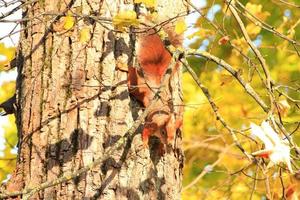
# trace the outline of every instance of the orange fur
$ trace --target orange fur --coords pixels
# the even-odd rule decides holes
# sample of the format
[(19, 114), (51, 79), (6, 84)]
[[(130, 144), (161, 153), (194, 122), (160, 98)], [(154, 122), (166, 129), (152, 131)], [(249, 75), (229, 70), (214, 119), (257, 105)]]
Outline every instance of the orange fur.
[[(129, 67), (128, 82), (130, 92), (136, 99), (142, 103), (144, 107), (147, 107), (154, 96), (156, 91), (160, 85), (168, 67), (171, 62), (172, 57), (165, 47), (160, 37), (156, 34), (149, 34), (141, 37), (138, 41), (137, 54), (137, 60), (139, 64), (139, 68)], [(171, 108), (168, 102), (171, 98), (171, 92), (168, 90), (162, 92), (161, 99), (156, 102), (154, 109), (150, 111), (150, 114), (146, 117), (145, 124), (142, 134), (142, 140), (147, 147), (149, 138), (152, 135), (158, 137), (163, 144), (170, 143), (173, 139), (177, 129), (182, 125), (182, 119), (173, 113)], [(174, 70), (175, 71), (178, 66), (178, 63)]]

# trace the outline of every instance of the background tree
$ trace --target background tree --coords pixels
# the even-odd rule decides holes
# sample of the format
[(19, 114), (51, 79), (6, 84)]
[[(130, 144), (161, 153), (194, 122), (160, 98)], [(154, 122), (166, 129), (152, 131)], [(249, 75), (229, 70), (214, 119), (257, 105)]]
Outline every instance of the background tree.
[[(193, 30), (188, 37), (194, 38), (189, 47), (206, 51), (189, 58), (189, 63), (197, 74), (198, 82), (207, 87), (199, 87), (188, 73), (184, 73), (183, 77), (185, 102), (184, 145), (186, 160), (184, 174), (185, 174), (183, 192), (185, 199), (216, 199), (224, 198), (235, 199), (259, 199), (263, 198), (272, 199), (297, 199), (299, 195), (298, 165), (299, 123), (299, 72), (300, 67), (299, 62), (299, 1), (207, 1), (200, 10), (192, 2), (188, 4), (198, 11), (199, 18), (194, 21)], [(251, 156), (247, 158), (253, 152), (265, 148), (266, 144), (249, 129), (249, 123), (254, 123), (258, 124), (267, 119), (272, 122), (273, 128), (289, 147), (291, 151), (293, 175), (288, 171), (286, 163), (282, 162), (278, 165), (266, 168), (271, 159), (258, 157), (254, 161)], [(202, 89), (204, 95), (200, 94)], [(206, 99), (210, 99), (208, 104)], [(242, 153), (245, 149), (246, 154)]]
[[(300, 65), (299, 58), (299, 14), (300, 0), (286, 1), (281, 0), (265, 1), (252, 0), (248, 1), (192, 1), (184, 0), (179, 2), (188, 6), (191, 12), (187, 14), (183, 11), (187, 18), (187, 24), (181, 22), (174, 28), (180, 31), (185, 31), (185, 54), (181, 60), (184, 65), (183, 72), (184, 113), (183, 142), (185, 161), (182, 199), (239, 199), (243, 198), (256, 199), (299, 199), (299, 129), (300, 125), (299, 104)], [(127, 110), (131, 109), (123, 107), (130, 101), (125, 97), (121, 103), (115, 96), (121, 91), (127, 90), (125, 85), (113, 89), (109, 88), (103, 92), (99, 86), (111, 86), (118, 77), (126, 77), (126, 72), (117, 69), (117, 74), (107, 76), (109, 81), (104, 83), (102, 74), (111, 74), (105, 70), (95, 74), (96, 80), (87, 73), (89, 80), (82, 79), (80, 75), (86, 71), (72, 63), (60, 80), (69, 80), (54, 86), (46, 74), (54, 78), (53, 71), (41, 66), (63, 66), (70, 61), (59, 59), (65, 56), (71, 60), (87, 61), (89, 55), (96, 54), (96, 58), (101, 58), (98, 48), (110, 45), (123, 50), (123, 45), (118, 46), (119, 38), (123, 38), (128, 47), (129, 35), (112, 32), (111, 22), (119, 23), (123, 26), (136, 26), (140, 21), (135, 18), (133, 13), (118, 15), (113, 4), (103, 1), (103, 8), (108, 8), (108, 21), (98, 13), (84, 12), (85, 9), (74, 9), (77, 1), (70, 8), (63, 3), (58, 5), (59, 9), (45, 14), (44, 2), (22, 4), (18, 8), (29, 6), (32, 14), (22, 21), (16, 20), (12, 22), (26, 24), (28, 19), (35, 20), (28, 27), (30, 31), (22, 28), (22, 34), (32, 33), (34, 41), (46, 32), (50, 24), (57, 25), (54, 34), (49, 30), (52, 39), (43, 38), (46, 46), (42, 49), (50, 51), (35, 50), (38, 56), (36, 62), (42, 72), (28, 70), (31, 77), (40, 77), (35, 80), (40, 88), (47, 87), (53, 88), (41, 95), (31, 81), (27, 84), (30, 89), (32, 97), (44, 97), (28, 101), (38, 109), (51, 108), (48, 116), (39, 112), (32, 112), (36, 118), (51, 119), (46, 128), (38, 130), (43, 135), (53, 139), (51, 148), (56, 150), (60, 146), (58, 150), (49, 154), (57, 173), (62, 173), (72, 165), (79, 169), (86, 163), (84, 159), (95, 142), (94, 135), (101, 144), (107, 141), (97, 134), (87, 130), (92, 110), (98, 110), (101, 101), (108, 102)], [(10, 149), (14, 146), (17, 140), (13, 136), (14, 128), (7, 126), (5, 134), (6, 142), (3, 158), (0, 162), (3, 170), (1, 174), (3, 178), (9, 173), (14, 163)], [(99, 186), (108, 175), (95, 169), (82, 168), (88, 170), (80, 176), (74, 174), (65, 177), (74, 178), (76, 184), (91, 180), (94, 173), (102, 175), (94, 185)], [(41, 195), (49, 194), (56, 189), (60, 191), (73, 191), (80, 196), (82, 191), (66, 178), (62, 184), (53, 188), (48, 185), (41, 185), (48, 188)], [(118, 113), (106, 126), (106, 116), (93, 117), (101, 124), (96, 127), (98, 131), (109, 130), (124, 117)], [(114, 168), (119, 170), (118, 178), (112, 179), (122, 182), (122, 168), (113, 161), (105, 162), (95, 159), (110, 173)], [(147, 9), (153, 15), (145, 17), (151, 21), (153, 17), (171, 13), (176, 3), (161, 12), (162, 6)], [(61, 124), (65, 125), (77, 118), (74, 113), (80, 113), (80, 126), (73, 125), (71, 129), (60, 129)], [(152, 162), (146, 159), (149, 154), (128, 153), (129, 162), (137, 157), (147, 163)], [(126, 189), (118, 190), (108, 185), (102, 194), (109, 196), (117, 191), (130, 191)], [(77, 107), (79, 101), (100, 92), (99, 97)], [(1, 55), (7, 55), (6, 63), (14, 57), (9, 56), (14, 51), (3, 46)], [(115, 55), (109, 54), (107, 59), (99, 59), (99, 65), (110, 64), (109, 60), (115, 60)], [(32, 131), (37, 125), (26, 117), (28, 130)], [(162, 186), (156, 195), (166, 193), (160, 178), (155, 184)], [(5, 83), (0, 91), (9, 91), (9, 86), (13, 89), (13, 83)], [(139, 137), (134, 137), (131, 149), (141, 144)], [(78, 111), (62, 112), (66, 107), (74, 105)], [(101, 153), (106, 147), (101, 145), (91, 152)], [(115, 114), (116, 110), (107, 105), (101, 108)], [(91, 140), (73, 139), (70, 135), (88, 138), (93, 135)], [(150, 8), (154, 1), (138, 1)], [(36, 156), (28, 159), (37, 162), (46, 158)], [(57, 87), (62, 84), (67, 90), (57, 93)], [(3, 102), (14, 94), (10, 91), (10, 95), (0, 97)], [(57, 105), (64, 96), (71, 100)], [(125, 114), (127, 121), (132, 122), (135, 118)], [(52, 120), (53, 114), (58, 114), (60, 120)], [(43, 177), (34, 177), (35, 182), (40, 183)], [(22, 41), (24, 50), (26, 45), (35, 43)], [(132, 165), (124, 164), (128, 168), (134, 168), (140, 164)], [(150, 190), (140, 189), (137, 194), (142, 190), (143, 196)], [(45, 21), (45, 15), (48, 19), (41, 29), (41, 21)], [(133, 7), (125, 7), (121, 9), (133, 11)], [(158, 30), (165, 23), (156, 23)], [(118, 36), (111, 44), (111, 35)], [(179, 150), (177, 160), (180, 164), (181, 154)], [(173, 19), (169, 17), (161, 21), (169, 22)], [(99, 38), (107, 38), (107, 43), (95, 36), (99, 34)], [(98, 65), (94, 63), (88, 63), (83, 66)], [(166, 198), (173, 199), (177, 197), (165, 195)], [(121, 132), (125, 133), (127, 129), (120, 127)], [(49, 104), (50, 97), (54, 99), (54, 103)], [(70, 152), (76, 147), (80, 147), (78, 151)], [(4, 13), (1, 22), (7, 20)], [(32, 136), (31, 143), (38, 140)], [(108, 144), (114, 144), (113, 137)], [(86, 46), (76, 41), (84, 41)], [(54, 55), (42, 59), (44, 55)], [(145, 182), (148, 188), (153, 185)], [(94, 47), (96, 51), (87, 51)], [(67, 43), (63, 38), (70, 38)], [(40, 25), (33, 29), (35, 23)], [(87, 2), (88, 7), (94, 4)], [(87, 41), (83, 38), (94, 38)], [(60, 154), (58, 161), (54, 159)], [(47, 129), (51, 125), (54, 129)], [(51, 178), (58, 176), (51, 174)], [(67, 157), (72, 159), (66, 162)], [(152, 160), (154, 154), (150, 153)], [(173, 194), (178, 195), (179, 190)], [(72, 130), (77, 130), (71, 135)]]

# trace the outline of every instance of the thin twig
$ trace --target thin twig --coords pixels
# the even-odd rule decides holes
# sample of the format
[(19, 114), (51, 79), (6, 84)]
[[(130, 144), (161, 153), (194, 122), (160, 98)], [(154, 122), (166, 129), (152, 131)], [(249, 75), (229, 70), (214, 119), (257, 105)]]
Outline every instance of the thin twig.
[[(278, 0), (280, 3), (293, 7), (298, 8), (300, 8), (300, 5), (298, 5), (294, 3), (289, 2), (282, 0)], [(272, 0), (272, 1), (276, 3), (275, 1), (277, 0)]]
[[(203, 169), (201, 173), (190, 183), (182, 189), (182, 191), (186, 191), (187, 190), (193, 186), (200, 180), (208, 173), (212, 171), (210, 170), (213, 169), (223, 158), (222, 154), (215, 162), (208, 166), (206, 165)], [(229, 146), (225, 148), (224, 153), (226, 153), (230, 146)]]
[(280, 199), (286, 200), (285, 195), (285, 188), (282, 175), (282, 168), (280, 168), (279, 171), (280, 182), (282, 187), (282, 198)]
[(270, 104), (271, 108), (269, 111), (269, 112), (273, 112), (273, 107), (275, 104), (275, 100), (273, 95), (272, 86), (272, 81), (270, 73), (265, 60), (258, 49), (256, 47), (249, 36), (245, 27), (245, 26), (240, 17), (235, 9), (232, 4), (227, 1), (226, 1), (230, 10), (237, 22), (244, 37), (244, 38), (250, 47), (253, 51), (261, 65), (265, 75), (266, 79), (266, 84), (269, 95), (270, 100)]
[(271, 110), (270, 109), (261, 98), (255, 91), (251, 86), (251, 85), (244, 80), (238, 71), (237, 71), (230, 65), (223, 60), (215, 56), (214, 56), (207, 52), (201, 51), (197, 51), (197, 53), (191, 53), (188, 55), (200, 56), (212, 61), (224, 68), (227, 71), (235, 77), (244, 88), (247, 93), (258, 103), (263, 110), (267, 113)]
[(277, 88), (275, 90), (281, 95), (282, 95), (292, 102), (295, 103), (300, 103), (300, 100), (296, 99), (294, 99), (285, 93), (281, 91)]
[(221, 152), (237, 158), (240, 159), (241, 159), (244, 157), (239, 154), (234, 152), (229, 151), (225, 151), (226, 148), (224, 146), (211, 144), (202, 142), (199, 142), (191, 141), (192, 144), (191, 145), (187, 144), (185, 146), (184, 151), (186, 151), (190, 150), (194, 148), (201, 148), (212, 151)]
[[(237, 11), (247, 18), (256, 25), (274, 34), (283, 39), (288, 41), (289, 42), (294, 45), (300, 46), (300, 42), (297, 41), (289, 38), (289, 37), (279, 32), (272, 26), (268, 24), (262, 20), (257, 17), (248, 10), (241, 2), (237, 1), (236, 0), (237, 4), (246, 12), (243, 12), (236, 8), (237, 7), (231, 4)], [(247, 13), (248, 15), (244, 14)], [(250, 15), (251, 17), (247, 16)]]
[(208, 89), (202, 84), (193, 70), (188, 64), (186, 60), (182, 61), (181, 61), (184, 66), (197, 84), (202, 91), (206, 97), (212, 108), (217, 118), (221, 123), (230, 133), (235, 144), (245, 155), (251, 162), (253, 158), (253, 157), (247, 153), (238, 140), (234, 130), (230, 127), (227, 124), (221, 115), (219, 114), (217, 105), (213, 101)]
[[(258, 74), (259, 78), (261, 79), (262, 83), (266, 85), (260, 72), (257, 68), (257, 64), (252, 61), (248, 56), (243, 53), (242, 49), (241, 49), (229, 40), (229, 42), (230, 46), (238, 52), (250, 65), (250, 66), (254, 68), (254, 69)], [(220, 27), (212, 21), (207, 18), (197, 7), (188, 0), (185, 0), (187, 3), (189, 5), (197, 12), (201, 15), (200, 16), (204, 18), (208, 24), (210, 24), (215, 30), (218, 33), (223, 37), (227, 35), (225, 32), (223, 32), (221, 27)]]
[(250, 199), (251, 200), (252, 200), (253, 195), (255, 191), (257, 184), (258, 180), (257, 182), (258, 175), (258, 171), (259, 167), (257, 166), (256, 165), (255, 175), (255, 179), (253, 181), (253, 186), (251, 190)]
[(12, 9), (5, 13), (0, 16), (0, 20), (1, 20), (13, 14), (18, 10), (22, 8), (27, 5), (37, 2), (39, 0), (33, 0), (29, 1), (25, 1), (27, 2), (20, 1), (18, 1), (22, 3), (21, 4)]

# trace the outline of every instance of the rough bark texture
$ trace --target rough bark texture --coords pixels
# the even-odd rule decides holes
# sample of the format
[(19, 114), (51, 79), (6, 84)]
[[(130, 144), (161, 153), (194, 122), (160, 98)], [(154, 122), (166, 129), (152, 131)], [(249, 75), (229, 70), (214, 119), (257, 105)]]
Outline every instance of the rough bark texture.
[[(24, 17), (34, 19), (23, 23), (25, 30), (21, 36), (20, 48), (17, 56), (19, 73), (17, 93), (18, 105), (17, 123), (20, 137), (19, 152), (19, 157), (16, 171), (7, 186), (8, 190), (15, 191), (27, 188), (33, 188), (46, 181), (53, 180), (70, 171), (78, 170), (102, 156), (106, 148), (110, 146), (131, 127), (141, 110), (139, 103), (130, 98), (127, 86), (127, 72), (116, 68), (117, 61), (120, 56), (129, 58), (127, 64), (132, 64), (133, 47), (128, 34), (120, 34), (104, 28), (96, 21), (78, 18), (72, 30), (58, 32), (51, 29), (58, 19), (57, 14), (65, 14), (69, 8), (76, 13), (86, 15), (96, 12), (98, 16), (110, 18), (123, 7), (133, 8), (132, 2), (125, 1), (98, 1), (80, 0), (76, 1), (64, 0), (46, 0), (36, 2), (24, 8)], [(181, 134), (179, 130), (172, 147), (168, 147), (166, 153), (161, 156), (156, 149), (158, 141), (153, 138), (149, 150), (143, 147), (140, 134), (135, 137), (131, 146), (119, 150), (101, 165), (71, 181), (43, 190), (30, 198), (35, 199), (180, 199), (183, 159), (181, 148)], [(159, 1), (158, 13), (165, 13), (164, 19), (174, 16), (185, 9), (181, 0)], [(181, 104), (179, 75), (173, 84), (175, 104)], [(87, 42), (79, 42), (80, 32), (84, 28), (89, 28), (91, 32), (91, 39)], [(40, 15), (43, 13), (53, 13), (48, 15)]]

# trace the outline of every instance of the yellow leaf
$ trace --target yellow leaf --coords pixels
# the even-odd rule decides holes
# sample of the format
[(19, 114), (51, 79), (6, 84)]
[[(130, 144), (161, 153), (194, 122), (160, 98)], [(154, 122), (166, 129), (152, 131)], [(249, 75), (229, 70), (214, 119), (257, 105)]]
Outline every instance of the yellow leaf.
[(136, 12), (131, 10), (126, 10), (128, 11), (123, 11), (119, 12), (116, 16), (114, 16), (112, 21), (114, 26), (121, 30), (125, 27), (133, 26), (137, 26), (139, 25), (139, 21), (138, 21)]
[(175, 26), (175, 30), (176, 34), (180, 35), (181, 34), (185, 32), (187, 28), (187, 26), (185, 22), (186, 21), (181, 20), (177, 22)]
[[(242, 53), (247, 54), (249, 50), (249, 48), (248, 43), (242, 38), (238, 38), (240, 39), (236, 39), (232, 40), (232, 44), (233, 44), (239, 48), (242, 52)], [(235, 49), (232, 50), (235, 55), (239, 56), (241, 54)]]
[(5, 135), (4, 135), (6, 140), (9, 144), (13, 146), (17, 144), (17, 130), (15, 120), (15, 116), (12, 114), (7, 116), (8, 118), (9, 123), (3, 124), (3, 126), (2, 127), (5, 133)]
[(9, 63), (15, 56), (15, 52), (16, 48), (14, 47), (6, 47), (4, 43), (0, 43), (0, 55), (3, 56), (3, 59), (0, 60), (0, 72), (5, 66), (5, 65), (9, 64)]
[(282, 116), (287, 116), (287, 114), (291, 106), (289, 104), (286, 99), (282, 98), (284, 99), (279, 100), (277, 106), (277, 108), (279, 112)]
[(195, 192), (192, 193), (187, 191), (184, 191), (182, 195), (182, 199), (194, 200), (198, 200), (199, 198), (199, 194), (195, 194)]
[(200, 28), (199, 30), (193, 33), (192, 34), (187, 36), (189, 38), (187, 39), (192, 39), (196, 37), (199, 37), (201, 39), (208, 38), (206, 37), (210, 36), (214, 34), (214, 31), (208, 29)]
[(155, 11), (155, 12), (150, 13), (149, 15), (149, 19), (154, 22), (157, 21), (157, 20), (159, 16), (158, 12)]
[(15, 88), (16, 84), (15, 81), (9, 81), (11, 82), (6, 82), (1, 85), (0, 90), (0, 104), (4, 102), (14, 95), (15, 93)]
[(84, 43), (85, 42), (89, 41), (90, 37), (90, 29), (88, 28), (83, 28), (80, 32), (80, 42)]
[[(268, 12), (263, 12), (262, 10), (262, 6), (261, 4), (257, 4), (247, 3), (246, 5), (246, 9), (253, 15), (262, 20), (265, 20), (269, 15), (270, 17), (270, 13)], [(246, 13), (246, 14), (249, 18), (253, 18), (250, 14)]]
[(245, 194), (248, 195), (247, 193), (249, 189), (248, 189), (247, 185), (242, 182), (240, 182), (235, 184), (231, 187), (232, 200), (233, 199), (241, 199), (245, 197)]
[(247, 31), (250, 36), (255, 36), (260, 33), (261, 29), (261, 27), (254, 25), (256, 24), (251, 23), (247, 25), (246, 28)]
[(290, 28), (292, 29), (289, 29), (287, 33), (288, 33), (288, 38), (293, 39), (296, 32), (294, 28)]
[(246, 8), (250, 13), (256, 15), (254, 14), (260, 13), (262, 9), (262, 5), (260, 4), (253, 4), (249, 2), (246, 4)]
[(221, 84), (220, 85), (222, 86), (226, 84), (231, 83), (233, 80), (234, 79), (232, 75), (225, 74), (221, 74), (220, 78)]
[(134, 3), (142, 3), (148, 8), (152, 8), (156, 7), (156, 0), (135, 0)]
[(73, 17), (71, 12), (68, 12), (67, 16), (65, 18), (64, 22), (64, 26), (63, 26), (65, 30), (70, 30), (72, 27), (73, 29), (73, 27), (75, 23), (75, 21), (74, 17)]
[(300, 115), (298, 114), (294, 114), (296, 115), (293, 115), (289, 117), (284, 117), (283, 120), (284, 122), (289, 123), (298, 123), (300, 120)]

